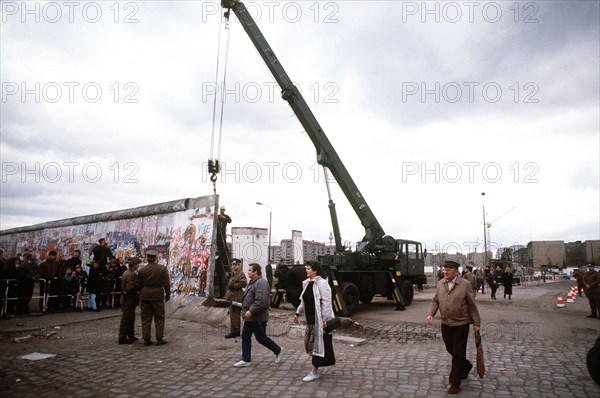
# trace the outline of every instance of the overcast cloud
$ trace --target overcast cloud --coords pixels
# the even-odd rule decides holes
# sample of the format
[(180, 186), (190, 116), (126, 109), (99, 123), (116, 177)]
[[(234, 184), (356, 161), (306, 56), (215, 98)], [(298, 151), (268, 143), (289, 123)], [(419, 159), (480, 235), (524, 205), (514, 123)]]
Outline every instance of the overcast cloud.
[[(483, 236), (481, 192), (485, 192), (485, 208), (491, 227), (493, 245), (525, 244), (531, 240), (600, 240), (599, 5), (597, 1), (466, 2), (328, 1), (276, 2), (245, 2), (288, 74), (300, 89), (385, 231), (394, 237), (420, 240), (431, 250), (472, 251), (476, 244), (481, 252)], [(0, 225), (1, 229), (173, 200), (213, 194), (205, 166), (210, 153), (215, 81), (221, 11), (219, 2), (182, 1), (84, 2), (1, 2), (1, 137), (2, 181)], [(327, 243), (331, 229), (322, 170), (316, 166), (315, 148), (275, 86), (274, 80), (238, 22), (232, 22), (220, 159), (225, 166), (216, 188), (236, 227), (268, 227), (268, 209), (254, 204), (260, 200), (273, 209), (273, 241), (291, 237), (291, 229), (303, 230), (304, 238)], [(333, 189), (344, 241), (361, 240), (364, 231), (340, 189)], [(224, 61), (225, 33), (223, 29), (220, 61)]]

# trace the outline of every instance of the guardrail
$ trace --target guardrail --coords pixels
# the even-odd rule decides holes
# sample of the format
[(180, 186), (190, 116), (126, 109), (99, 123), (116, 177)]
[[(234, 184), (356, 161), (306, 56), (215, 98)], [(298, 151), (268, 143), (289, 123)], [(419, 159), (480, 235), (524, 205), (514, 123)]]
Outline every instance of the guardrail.
[[(2, 301), (0, 308), (0, 317), (4, 317), (12, 315), (14, 309), (19, 301), (26, 302), (27, 309), (31, 307), (31, 300), (39, 300), (39, 308), (42, 313), (46, 313), (50, 310), (55, 310), (71, 308), (76, 309), (79, 307), (84, 310), (84, 303), (88, 298), (88, 293), (84, 291), (85, 287), (82, 287), (81, 282), (77, 286), (77, 291), (73, 293), (65, 293), (62, 288), (64, 288), (63, 279), (57, 278), (53, 278), (49, 280), (42, 278), (33, 281), (33, 287), (31, 296), (20, 296), (20, 290), (19, 279), (0, 279), (0, 298)], [(109, 291), (102, 292), (99, 296), (107, 298), (106, 304), (113, 308), (119, 305), (121, 290), (116, 288), (120, 286), (120, 282), (121, 278), (117, 278), (112, 284)], [(38, 290), (38, 295), (32, 294)], [(49, 303), (53, 308), (49, 309)]]

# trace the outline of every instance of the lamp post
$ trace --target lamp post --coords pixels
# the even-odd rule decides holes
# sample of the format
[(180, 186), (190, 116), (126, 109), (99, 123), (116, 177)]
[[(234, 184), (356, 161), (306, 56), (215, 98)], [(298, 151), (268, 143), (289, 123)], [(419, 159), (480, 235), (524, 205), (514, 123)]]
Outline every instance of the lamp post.
[(484, 200), (485, 192), (481, 192), (482, 197), (483, 217), (484, 238), (484, 256), (483, 254), (484, 267), (488, 265), (487, 252), (487, 240), (486, 236), (487, 230), (487, 226), (485, 218), (485, 209)]
[(256, 202), (257, 205), (266, 206), (269, 210), (269, 222), (268, 241), (268, 251), (267, 260), (269, 261), (273, 260), (271, 258), (271, 232), (272, 214), (272, 210), (270, 206), (264, 203), (260, 202)]

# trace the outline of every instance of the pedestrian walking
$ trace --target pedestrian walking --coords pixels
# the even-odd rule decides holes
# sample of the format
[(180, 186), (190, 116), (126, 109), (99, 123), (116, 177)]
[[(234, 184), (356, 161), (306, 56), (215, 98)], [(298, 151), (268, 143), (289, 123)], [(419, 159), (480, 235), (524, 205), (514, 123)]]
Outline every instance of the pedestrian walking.
[(320, 367), (324, 368), (323, 371), (327, 371), (329, 367), (335, 364), (335, 357), (333, 349), (332, 335), (326, 332), (327, 321), (335, 317), (332, 307), (331, 290), (327, 281), (320, 276), (322, 272), (322, 267), (320, 263), (312, 261), (307, 261), (305, 267), (307, 278), (302, 282), (303, 288), (300, 298), (300, 304), (297, 309), (293, 319), (293, 323), (299, 323), (299, 316), (304, 312), (306, 317), (306, 326), (304, 340), (305, 350), (312, 358), (312, 369), (310, 373), (302, 379), (307, 383), (320, 378), (319, 369)]
[(492, 268), (491, 268), (488, 275), (487, 276), (487, 282), (491, 292), (491, 299), (496, 300), (496, 292), (498, 287), (497, 276), (494, 269)]
[(268, 281), (261, 277), (261, 266), (256, 263), (250, 263), (248, 269), (248, 276), (250, 281), (244, 293), (242, 300), (242, 312), (244, 319), (244, 323), (242, 331), (242, 360), (234, 364), (235, 367), (244, 367), (251, 366), (251, 339), (253, 333), (257, 341), (275, 354), (275, 362), (280, 363), (283, 359), (283, 349), (270, 338), (266, 336), (266, 328), (269, 316), (269, 307), (270, 309)]
[(513, 279), (514, 279), (512, 271), (510, 267), (506, 267), (505, 271), (502, 275), (502, 284), (504, 288), (504, 300), (508, 294), (508, 299), (511, 300), (512, 292)]
[(479, 267), (476, 271), (475, 274), (477, 282), (477, 290), (481, 289), (481, 293), (484, 294), (485, 292), (485, 283), (486, 277), (485, 273), (482, 268), (483, 267)]
[(448, 390), (448, 394), (457, 394), (460, 390), (461, 381), (467, 378), (473, 366), (471, 362), (466, 359), (466, 349), (470, 323), (473, 323), (473, 332), (477, 333), (480, 328), (480, 318), (470, 282), (458, 277), (458, 270), (459, 264), (453, 261), (446, 261), (443, 268), (444, 279), (438, 282), (435, 294), (431, 302), (426, 320), (427, 324), (433, 325), (433, 318), (439, 309), (442, 320), (441, 331), (447, 352), (452, 356), (452, 365), (449, 380), (450, 386)]
[(232, 303), (229, 308), (230, 320), (230, 333), (224, 337), (227, 338), (234, 338), (240, 336), (241, 324), (241, 308), (239, 304), (242, 300), (244, 294), (243, 290), (247, 285), (246, 277), (241, 270), (241, 261), (236, 258), (232, 260), (231, 269), (231, 275), (229, 280), (227, 293), (225, 298)]
[(121, 294), (120, 299), (120, 303), (122, 311), (122, 316), (119, 329), (119, 344), (130, 344), (138, 340), (135, 336), (135, 311), (139, 301), (139, 297), (136, 282), (137, 276), (136, 272), (142, 260), (136, 257), (133, 257), (128, 260), (129, 268), (122, 275), (120, 281), (121, 286), (120, 287)]
[(140, 293), (141, 320), (142, 326), (142, 334), (145, 346), (151, 346), (153, 343), (151, 339), (151, 331), (152, 321), (154, 318), (155, 330), (155, 336), (157, 341), (156, 345), (163, 345), (167, 343), (163, 338), (164, 334), (165, 318), (165, 307), (164, 303), (170, 301), (170, 280), (167, 268), (157, 263), (158, 252), (152, 249), (146, 251), (148, 264), (140, 269), (136, 281), (136, 287)]

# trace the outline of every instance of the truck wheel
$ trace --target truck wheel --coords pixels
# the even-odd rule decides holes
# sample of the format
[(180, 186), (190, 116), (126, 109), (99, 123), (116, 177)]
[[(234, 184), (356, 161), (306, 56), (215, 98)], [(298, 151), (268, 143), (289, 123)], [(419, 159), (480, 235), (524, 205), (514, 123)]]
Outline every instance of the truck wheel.
[(360, 302), (364, 303), (362, 304), (367, 304), (371, 303), (374, 297), (374, 295), (364, 295), (360, 297)]
[(347, 309), (349, 313), (353, 313), (356, 309), (358, 305), (359, 301), (359, 297), (360, 297), (358, 289), (353, 283), (349, 282), (345, 282), (341, 284), (341, 290), (342, 298), (346, 304)]
[(407, 306), (411, 305), (413, 301), (414, 293), (412, 282), (405, 280), (402, 284), (402, 289), (401, 294), (404, 300), (405, 304), (405, 306)]

